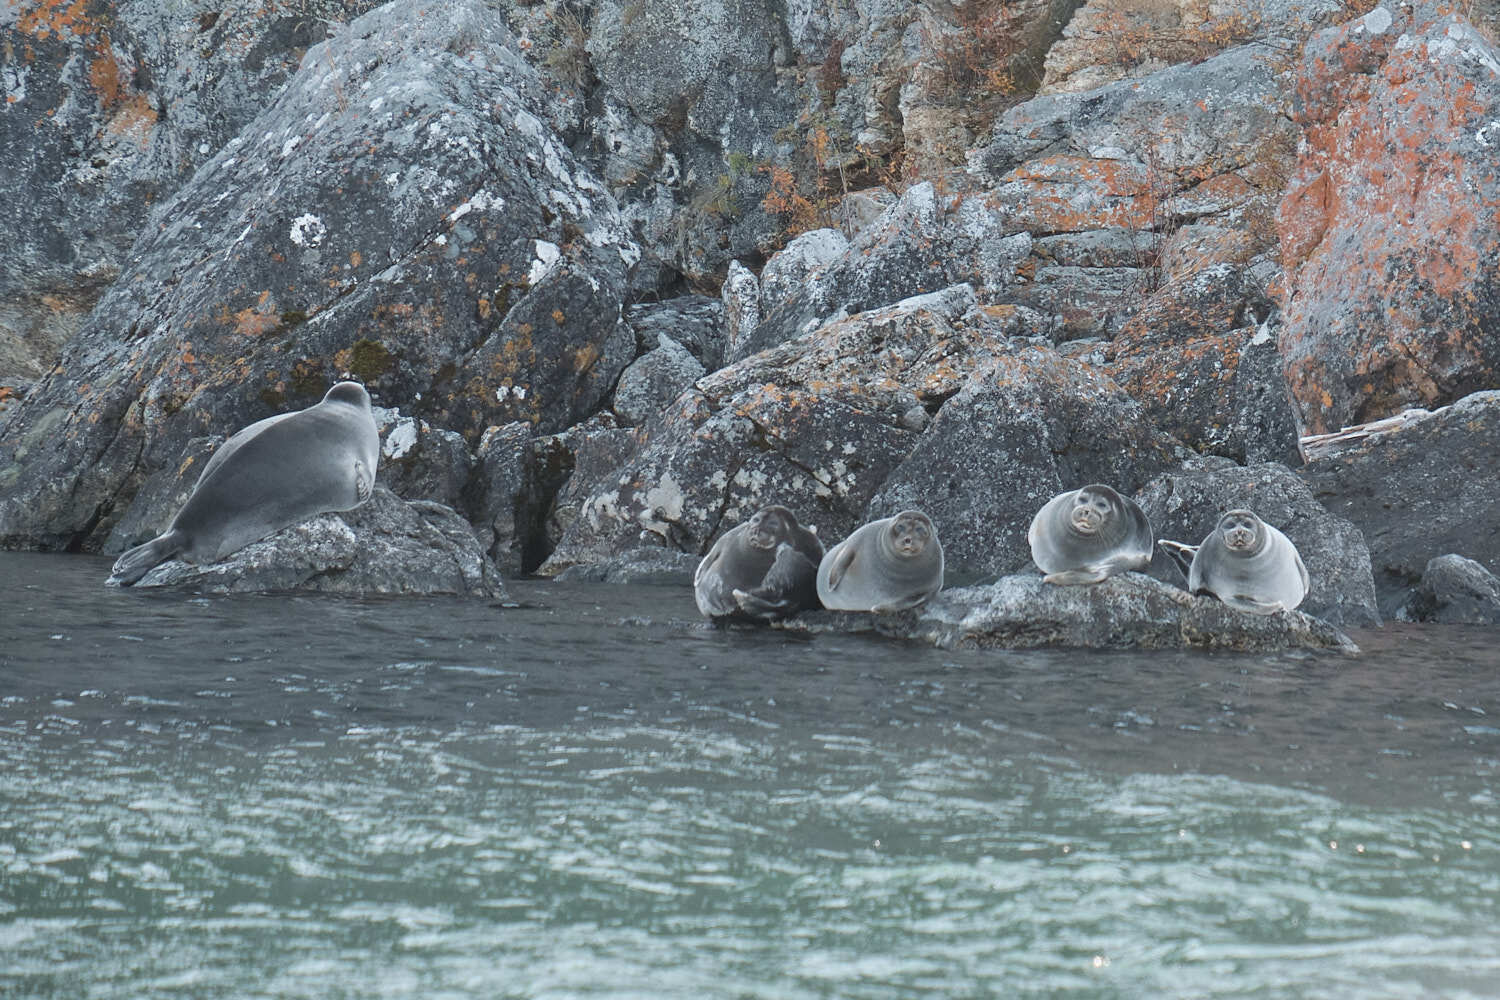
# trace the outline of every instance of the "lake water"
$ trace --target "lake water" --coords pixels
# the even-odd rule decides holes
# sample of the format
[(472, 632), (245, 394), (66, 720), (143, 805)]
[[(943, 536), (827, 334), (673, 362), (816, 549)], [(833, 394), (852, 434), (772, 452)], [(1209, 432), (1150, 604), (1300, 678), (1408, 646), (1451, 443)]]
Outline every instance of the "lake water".
[(211, 597), (105, 589), (105, 559), (0, 553), (0, 996), (64, 998), (799, 998), (1012, 997), (1497, 998), (1500, 990), (1500, 630), (1397, 627), (1357, 634), (1364, 657), (936, 651), (882, 640), (707, 628), (685, 589), (513, 583), (513, 607), (446, 599), (361, 600), (294, 596)]

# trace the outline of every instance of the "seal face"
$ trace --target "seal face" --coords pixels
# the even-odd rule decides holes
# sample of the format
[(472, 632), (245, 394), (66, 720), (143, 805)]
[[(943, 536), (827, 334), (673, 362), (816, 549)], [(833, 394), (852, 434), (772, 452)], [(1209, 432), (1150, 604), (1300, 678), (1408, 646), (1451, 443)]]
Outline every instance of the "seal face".
[(719, 538), (701, 560), (694, 574), (694, 597), (701, 614), (714, 619), (774, 620), (817, 606), (815, 573), (825, 550), (815, 534), (800, 525), (790, 509), (775, 505), (766, 507)]
[(895, 516), (866, 523), (833, 548), (823, 558), (817, 570), (817, 595), (825, 607), (835, 610), (891, 612), (917, 606), (932, 598), (942, 588), (944, 567), (942, 548), (931, 518), (919, 511), (903, 511)]
[(1061, 585), (1095, 584), (1121, 572), (1144, 569), (1151, 561), (1153, 546), (1152, 530), (1144, 512), (1134, 501), (1104, 484), (1092, 484), (1053, 497), (1035, 514), (1027, 534), (1034, 562), (1043, 571), (1046, 582)]
[(1211, 593), (1228, 605), (1242, 611), (1265, 615), (1296, 608), (1306, 596), (1310, 583), (1306, 568), (1295, 546), (1284, 534), (1249, 510), (1236, 508), (1223, 514), (1214, 530), (1206, 537), (1193, 554), (1188, 570), (1189, 591)]
[(119, 556), (108, 582), (130, 585), (159, 563), (174, 556), (196, 564), (214, 562), (278, 530), (320, 513), (354, 509), (373, 494), (380, 444), (367, 391), (357, 382), (340, 382), (329, 389), (321, 402), (305, 409), (269, 417), (242, 428), (220, 446), (206, 464), (193, 491), (164, 534)]

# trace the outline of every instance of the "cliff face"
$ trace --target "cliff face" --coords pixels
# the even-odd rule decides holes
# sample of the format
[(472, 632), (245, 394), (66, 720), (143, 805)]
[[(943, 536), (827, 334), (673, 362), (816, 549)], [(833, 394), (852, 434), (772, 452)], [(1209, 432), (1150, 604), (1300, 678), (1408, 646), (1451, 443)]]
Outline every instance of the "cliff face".
[[(1131, 491), (1202, 457), (1300, 465), (1298, 437), (1500, 385), (1492, 267), (1499, 237), (1490, 124), (1500, 97), (1500, 53), (1478, 27), (1423, 5), (1385, 4), (1355, 14), (1330, 0), (1117, 0), (941, 3), (598, 0), (588, 3), (300, 3), (229, 13), (207, 3), (27, 0), (5, 11), (0, 191), (9, 202), (0, 277), (0, 546), (116, 551), (161, 527), (182, 495), (182, 462), (249, 421), (311, 402), (342, 372), (362, 378), (383, 406), (383, 480), (405, 498), (455, 506), (508, 572), (608, 558), (643, 543), (700, 552), (762, 502), (787, 503), (834, 535), (899, 506), (928, 506), (962, 576), (1021, 569), (1028, 511), (1052, 492), (1103, 479)], [(1388, 538), (1383, 525), (1356, 521), (1328, 560), (1367, 594), (1365, 537)], [(1228, 485), (1200, 505), (1247, 499)]]

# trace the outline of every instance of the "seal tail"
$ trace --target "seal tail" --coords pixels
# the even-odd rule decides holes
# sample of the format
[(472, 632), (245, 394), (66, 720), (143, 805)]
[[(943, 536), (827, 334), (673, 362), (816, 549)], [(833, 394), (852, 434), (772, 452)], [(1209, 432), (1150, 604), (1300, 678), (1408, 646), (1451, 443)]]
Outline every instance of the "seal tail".
[(1199, 546), (1192, 545), (1170, 540), (1158, 540), (1157, 545), (1181, 573), (1185, 581), (1189, 579), (1192, 561), (1198, 550)]
[(132, 585), (155, 566), (185, 549), (186, 538), (183, 533), (175, 530), (161, 535), (122, 554), (113, 565), (107, 584), (122, 586)]

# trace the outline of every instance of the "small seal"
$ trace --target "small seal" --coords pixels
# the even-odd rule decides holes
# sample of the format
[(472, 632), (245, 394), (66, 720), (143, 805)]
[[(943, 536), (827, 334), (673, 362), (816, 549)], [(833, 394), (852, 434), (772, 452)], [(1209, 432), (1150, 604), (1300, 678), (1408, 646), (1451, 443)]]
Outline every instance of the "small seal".
[(1223, 514), (1214, 530), (1197, 547), (1165, 539), (1158, 544), (1186, 574), (1190, 593), (1211, 593), (1232, 608), (1262, 616), (1296, 608), (1306, 596), (1310, 586), (1308, 573), (1296, 547), (1284, 534), (1247, 509), (1235, 509)]
[(1044, 574), (1045, 582), (1060, 585), (1096, 584), (1118, 573), (1146, 568), (1152, 559), (1153, 545), (1152, 530), (1144, 512), (1136, 503), (1105, 484), (1093, 484), (1057, 495), (1046, 503), (1033, 518), (1027, 535), (1034, 561)]
[(694, 596), (700, 612), (711, 619), (732, 618), (768, 621), (786, 617), (805, 609), (818, 607), (815, 574), (825, 549), (814, 533), (800, 525), (790, 510), (781, 506), (767, 506), (720, 537), (701, 560), (694, 574)]
[(836, 610), (887, 612), (919, 606), (940, 591), (944, 576), (943, 552), (933, 523), (927, 515), (918, 511), (904, 511), (893, 517), (868, 522), (827, 552), (817, 570), (817, 595), (825, 607)]
[(113, 565), (109, 584), (132, 585), (154, 566), (174, 556), (196, 564), (212, 563), (278, 530), (323, 512), (350, 510), (367, 501), (373, 492), (380, 445), (368, 393), (358, 382), (335, 383), (317, 405), (259, 420), (235, 433), (212, 454), (192, 492), (165, 533), (122, 554)]

